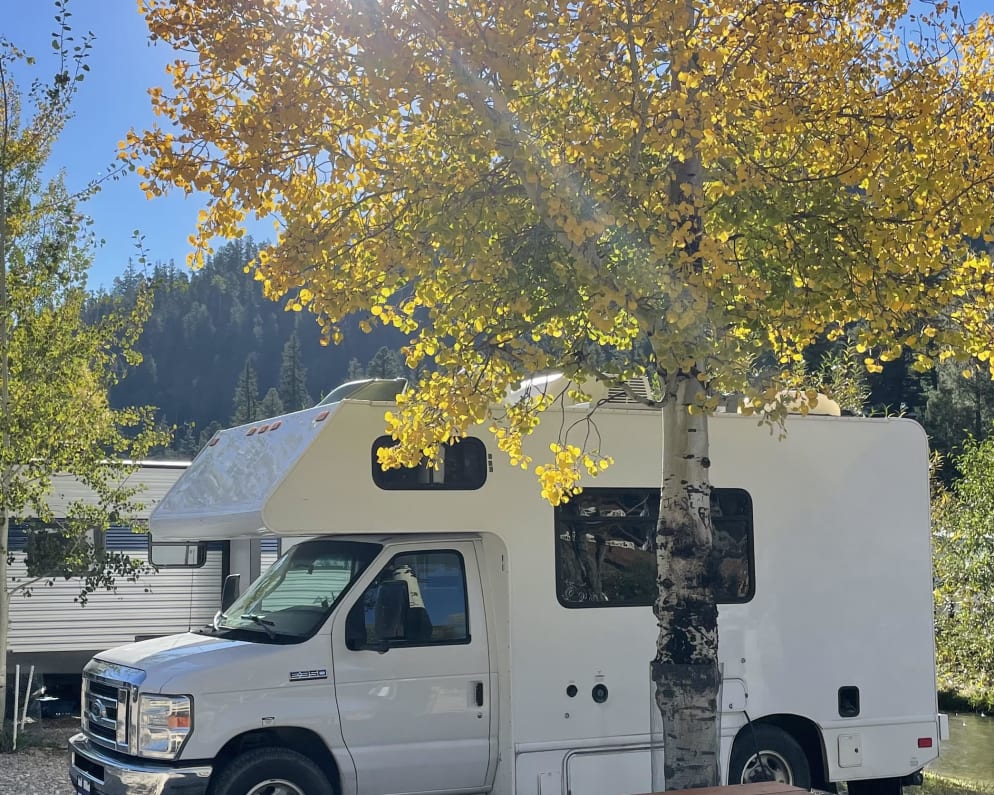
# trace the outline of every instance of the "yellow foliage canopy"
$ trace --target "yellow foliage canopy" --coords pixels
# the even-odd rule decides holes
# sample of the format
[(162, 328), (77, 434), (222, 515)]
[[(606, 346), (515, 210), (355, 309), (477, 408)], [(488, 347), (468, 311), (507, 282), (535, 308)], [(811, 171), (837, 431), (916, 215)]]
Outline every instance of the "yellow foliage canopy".
[[(869, 369), (912, 349), (922, 369), (949, 355), (987, 357), (991, 338), (991, 209), (994, 205), (994, 24), (989, 16), (965, 25), (941, 4), (908, 26), (908, 3), (891, 0), (608, 2), (601, 0), (350, 0), (141, 0), (153, 36), (179, 48), (170, 87), (150, 92), (165, 127), (130, 134), (121, 156), (145, 162), (145, 190), (153, 196), (171, 187), (208, 192), (210, 202), (194, 236), (193, 263), (200, 262), (214, 236), (233, 236), (248, 213), (278, 217), (279, 239), (261, 252), (256, 272), (270, 296), (317, 313), (329, 340), (338, 339), (338, 320), (353, 311), (410, 333), (409, 365), (432, 359), (435, 366), (389, 422), (404, 443), (390, 464), (413, 459), (476, 422), (493, 422), (500, 445), (519, 463), (528, 463), (520, 442), (534, 415), (525, 409), (494, 418), (490, 408), (526, 375), (556, 366), (573, 375), (670, 373), (693, 366), (714, 390), (750, 389), (748, 363), (757, 352), (771, 352), (787, 368), (816, 340), (853, 334)], [(565, 446), (553, 453), (556, 470), (600, 465)], [(543, 469), (543, 487), (557, 487)]]

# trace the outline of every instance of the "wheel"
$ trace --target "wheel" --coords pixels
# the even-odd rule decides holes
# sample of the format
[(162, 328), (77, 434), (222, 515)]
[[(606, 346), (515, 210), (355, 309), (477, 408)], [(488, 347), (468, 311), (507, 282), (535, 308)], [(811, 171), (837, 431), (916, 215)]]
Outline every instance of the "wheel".
[(789, 734), (774, 725), (745, 726), (734, 742), (730, 758), (728, 784), (743, 784), (770, 781), (774, 781), (809, 790), (811, 783), (810, 766), (806, 755), (798, 742)]
[(234, 759), (223, 769), (211, 790), (211, 795), (333, 795), (333, 787), (324, 773), (310, 758), (291, 750), (282, 748), (265, 748), (245, 752)]

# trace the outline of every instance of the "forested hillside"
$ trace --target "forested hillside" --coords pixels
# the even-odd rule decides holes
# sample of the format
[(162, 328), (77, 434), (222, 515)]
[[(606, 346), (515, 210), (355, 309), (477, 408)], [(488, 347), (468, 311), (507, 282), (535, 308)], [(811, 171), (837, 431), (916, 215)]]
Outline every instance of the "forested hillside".
[[(407, 341), (399, 332), (378, 327), (365, 334), (355, 322), (345, 323), (345, 338), (340, 345), (320, 346), (317, 323), (309, 313), (288, 311), (263, 296), (261, 285), (243, 270), (257, 251), (251, 238), (224, 244), (201, 271), (161, 263), (144, 272), (131, 268), (115, 281), (111, 291), (94, 294), (89, 311), (91, 319), (107, 311), (114, 299), (136, 295), (139, 286), (150, 277), (154, 287), (154, 308), (137, 347), (145, 358), (112, 391), (114, 406), (157, 405), (161, 421), (177, 429), (171, 455), (192, 456), (216, 429), (308, 406), (347, 379), (368, 376), (386, 377), (405, 374), (399, 350)], [(958, 449), (968, 434), (981, 440), (989, 434), (994, 413), (994, 387), (987, 377), (963, 379), (961, 366), (944, 365), (924, 376), (912, 372), (905, 360), (888, 363), (882, 373), (867, 378), (866, 413), (908, 414), (921, 421), (929, 432), (933, 448), (947, 455)], [(815, 349), (815, 359), (827, 350)]]
[(308, 406), (351, 376), (364, 375), (372, 363), (377, 375), (394, 375), (401, 362), (395, 352), (405, 343), (400, 333), (381, 328), (364, 334), (355, 323), (346, 324), (345, 340), (339, 345), (321, 346), (315, 318), (305, 313), (286, 311), (283, 306), (263, 297), (260, 283), (243, 271), (257, 250), (250, 238), (224, 244), (202, 270), (194, 271), (171, 264), (150, 266), (147, 273), (130, 268), (115, 281), (111, 291), (94, 294), (89, 311), (90, 319), (100, 316), (115, 298), (132, 296), (146, 279), (151, 278), (154, 286), (154, 307), (137, 347), (144, 359), (111, 392), (114, 405), (150, 404), (159, 407), (161, 421), (177, 428), (173, 453), (191, 456), (217, 428)]

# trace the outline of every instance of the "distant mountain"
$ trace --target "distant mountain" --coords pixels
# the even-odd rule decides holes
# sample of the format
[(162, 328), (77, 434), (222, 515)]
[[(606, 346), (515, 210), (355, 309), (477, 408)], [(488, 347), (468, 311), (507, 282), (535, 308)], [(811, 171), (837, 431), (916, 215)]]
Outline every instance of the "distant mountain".
[[(397, 363), (396, 353), (407, 341), (398, 331), (379, 327), (369, 334), (361, 332), (357, 321), (344, 323), (345, 340), (339, 345), (320, 346), (318, 325), (307, 312), (287, 312), (282, 305), (264, 298), (261, 284), (243, 271), (258, 249), (250, 238), (224, 244), (200, 272), (181, 269), (172, 264), (154, 266), (150, 272), (154, 290), (154, 308), (137, 347), (145, 359), (112, 390), (111, 399), (115, 406), (150, 404), (159, 408), (161, 422), (178, 427), (174, 453), (189, 455), (197, 450), (215, 430), (272, 408), (297, 409), (305, 399), (316, 401), (346, 379), (375, 369), (379, 373), (384, 359)], [(131, 267), (115, 281), (111, 290), (93, 295), (88, 312), (91, 318), (99, 317), (113, 298), (132, 297), (148, 276)]]

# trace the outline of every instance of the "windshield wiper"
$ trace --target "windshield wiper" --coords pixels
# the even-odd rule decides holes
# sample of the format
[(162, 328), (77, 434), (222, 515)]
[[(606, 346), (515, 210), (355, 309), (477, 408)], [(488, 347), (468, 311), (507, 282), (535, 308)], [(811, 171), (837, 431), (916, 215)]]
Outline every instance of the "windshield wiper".
[(243, 620), (249, 620), (257, 624), (262, 627), (270, 638), (276, 638), (276, 632), (270, 628), (275, 626), (275, 622), (266, 619), (262, 616), (257, 614), (244, 614), (239, 617)]

